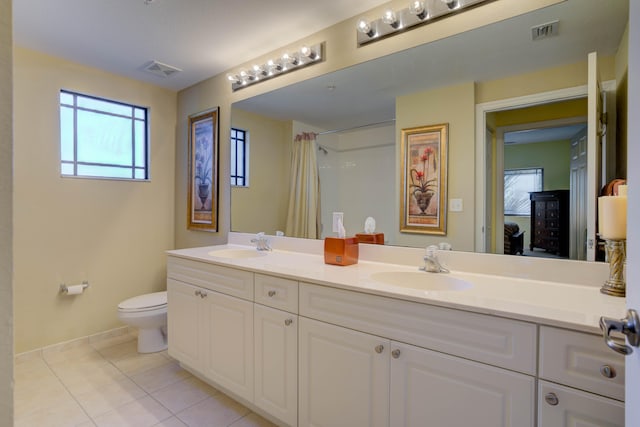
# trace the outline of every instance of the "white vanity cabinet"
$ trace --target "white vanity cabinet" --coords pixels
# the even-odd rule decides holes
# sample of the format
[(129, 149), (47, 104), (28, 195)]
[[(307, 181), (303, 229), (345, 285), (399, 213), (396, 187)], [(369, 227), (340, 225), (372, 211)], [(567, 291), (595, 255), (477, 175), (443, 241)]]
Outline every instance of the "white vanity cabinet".
[(581, 425), (615, 427), (624, 425), (624, 380), (625, 374), (624, 357), (606, 348), (600, 336), (544, 326), (540, 326), (540, 361), (538, 397), (538, 427), (557, 427)]
[(380, 427), (389, 426), (389, 340), (368, 334), (302, 317), (300, 321), (299, 380), (299, 426), (330, 427), (348, 427), (363, 426)]
[[(442, 426), (533, 427), (535, 422), (535, 377), (536, 327), (532, 324), (491, 317), (308, 284), (300, 284), (300, 412), (299, 423), (300, 427), (313, 426)], [(499, 368), (506, 364), (522, 372)], [(453, 353), (445, 355), (443, 348)]]
[(387, 427), (460, 426), (499, 427), (624, 426), (624, 358), (608, 349), (600, 336), (517, 320), (308, 283), (277, 276), (275, 272), (264, 274), (171, 256), (168, 261), (168, 316), (169, 354), (213, 384), (225, 389), (256, 411), (278, 421), (278, 425), (296, 427)]
[(254, 402), (256, 406), (290, 426), (297, 426), (298, 410), (298, 283), (292, 280), (259, 274), (255, 274), (254, 335), (254, 346), (255, 350), (254, 367), (255, 387)]
[[(188, 367), (200, 373), (205, 377), (248, 401), (253, 401), (253, 371), (254, 367), (253, 352), (253, 273), (176, 258), (169, 258), (168, 267), (168, 326), (169, 354)], [(249, 296), (250, 301), (213, 290), (218, 289), (241, 296)]]
[(392, 342), (390, 347), (391, 361), (391, 397), (390, 426), (480, 426), (492, 427), (507, 426), (534, 426), (534, 414), (535, 378), (525, 375), (445, 354), (402, 343)]

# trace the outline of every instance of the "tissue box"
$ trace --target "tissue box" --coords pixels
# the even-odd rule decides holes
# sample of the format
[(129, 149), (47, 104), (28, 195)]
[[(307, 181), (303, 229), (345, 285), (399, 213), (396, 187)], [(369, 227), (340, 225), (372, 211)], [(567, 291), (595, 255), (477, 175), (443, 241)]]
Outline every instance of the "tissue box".
[(343, 266), (355, 264), (358, 262), (359, 250), (357, 237), (336, 238), (332, 237), (326, 237), (324, 243), (324, 259), (326, 264), (339, 265)]
[(379, 244), (382, 245), (384, 244), (384, 233), (358, 233), (354, 236), (357, 238), (359, 243)]

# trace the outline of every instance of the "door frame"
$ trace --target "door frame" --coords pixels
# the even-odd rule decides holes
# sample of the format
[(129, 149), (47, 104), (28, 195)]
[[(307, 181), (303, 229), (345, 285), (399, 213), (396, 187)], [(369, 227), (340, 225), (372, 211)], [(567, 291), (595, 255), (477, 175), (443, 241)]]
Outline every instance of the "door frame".
[[(476, 138), (476, 171), (475, 176), (476, 186), (475, 191), (476, 197), (475, 230), (475, 252), (486, 252), (485, 248), (487, 223), (492, 218), (487, 218), (487, 204), (492, 202), (486, 199), (486, 184), (492, 177), (488, 176), (485, 166), (487, 159), (485, 135), (486, 135), (487, 123), (486, 114), (494, 112), (523, 108), (556, 102), (584, 98), (588, 96), (587, 85), (573, 87), (492, 101), (476, 104), (476, 128), (475, 132)], [(615, 90), (615, 81), (607, 81), (602, 83), (602, 89), (609, 91)]]

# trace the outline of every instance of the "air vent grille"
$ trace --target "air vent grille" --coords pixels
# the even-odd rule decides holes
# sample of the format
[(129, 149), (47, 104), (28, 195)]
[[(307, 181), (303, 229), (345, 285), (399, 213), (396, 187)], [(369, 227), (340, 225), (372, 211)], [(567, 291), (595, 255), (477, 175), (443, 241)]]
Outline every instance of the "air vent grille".
[(183, 70), (157, 61), (153, 61), (143, 69), (146, 71), (165, 78), (170, 76)]
[(550, 37), (558, 35), (559, 20), (535, 26), (531, 28), (531, 36), (533, 41), (539, 40)]

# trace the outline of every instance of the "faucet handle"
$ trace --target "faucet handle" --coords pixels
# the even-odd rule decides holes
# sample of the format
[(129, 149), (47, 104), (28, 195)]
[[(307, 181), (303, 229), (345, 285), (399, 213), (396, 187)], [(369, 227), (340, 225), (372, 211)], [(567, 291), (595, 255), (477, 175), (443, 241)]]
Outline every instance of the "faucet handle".
[(439, 248), (437, 245), (429, 245), (431, 246), (427, 246), (425, 251), (425, 255), (429, 257), (433, 257), (437, 255)]

